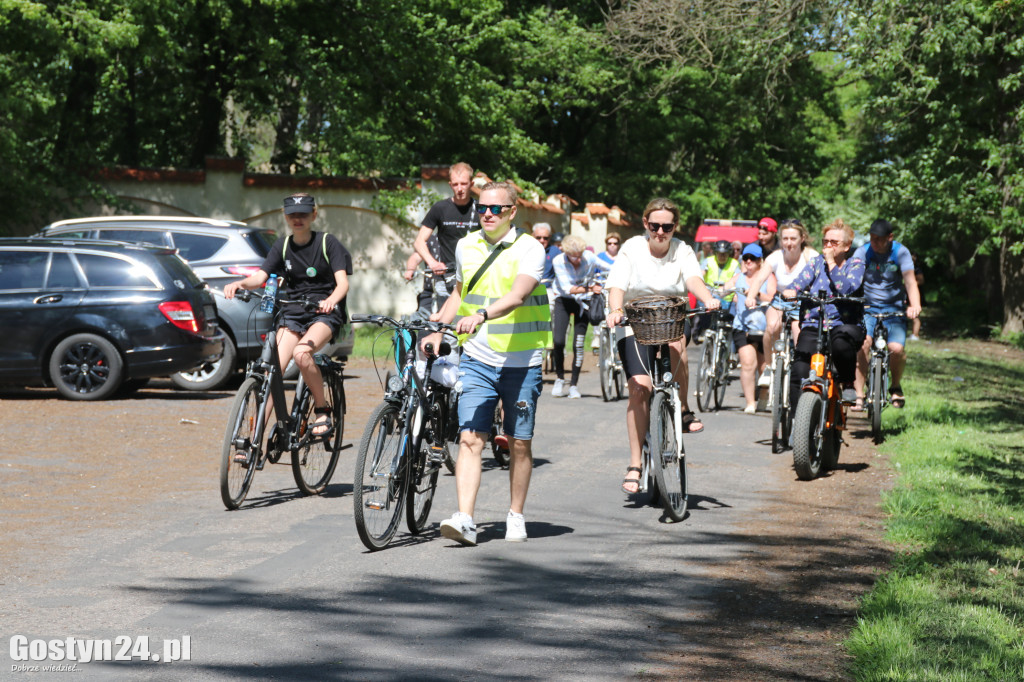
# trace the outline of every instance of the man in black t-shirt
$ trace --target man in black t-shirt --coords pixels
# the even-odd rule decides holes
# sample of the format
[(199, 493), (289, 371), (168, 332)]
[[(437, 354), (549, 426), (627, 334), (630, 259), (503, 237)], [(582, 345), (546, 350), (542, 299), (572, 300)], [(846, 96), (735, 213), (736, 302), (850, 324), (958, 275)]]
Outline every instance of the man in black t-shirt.
[[(467, 163), (459, 162), (449, 168), (449, 184), (453, 192), (453, 197), (435, 203), (428, 212), (414, 243), (414, 248), (434, 275), (440, 284), (443, 279), (454, 279), (455, 247), (459, 240), (471, 230), (479, 228), (479, 219), (470, 192), (473, 169)], [(435, 258), (428, 247), (427, 240), (435, 231), (440, 247), (440, 259)], [(450, 288), (445, 287), (443, 294), (445, 299)]]

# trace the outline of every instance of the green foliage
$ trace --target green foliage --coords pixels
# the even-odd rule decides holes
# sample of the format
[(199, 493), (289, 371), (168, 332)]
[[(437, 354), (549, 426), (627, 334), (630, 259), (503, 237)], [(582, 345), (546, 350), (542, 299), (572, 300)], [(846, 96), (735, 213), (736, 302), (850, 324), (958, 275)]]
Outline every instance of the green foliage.
[(891, 571), (862, 602), (860, 621), (846, 644), (855, 658), (852, 672), (858, 680), (1003, 680), (1024, 678), (1024, 621), (1024, 575), (1020, 574), (1024, 550), (1024, 495), (1024, 449), (1019, 445), (1024, 432), (1019, 416), (1024, 394), (1024, 363), (988, 353), (984, 356), (949, 349), (940, 342), (935, 346), (913, 346), (904, 385), (909, 399), (905, 410), (883, 413), (887, 439), (883, 447), (900, 476), (898, 486), (885, 496), (885, 507), (890, 516), (887, 536), (899, 547)]
[(371, 201), (371, 208), (385, 216), (408, 223), (411, 214), (429, 209), (430, 205), (444, 198), (439, 194), (430, 190), (423, 190), (413, 187), (394, 190), (380, 190)]

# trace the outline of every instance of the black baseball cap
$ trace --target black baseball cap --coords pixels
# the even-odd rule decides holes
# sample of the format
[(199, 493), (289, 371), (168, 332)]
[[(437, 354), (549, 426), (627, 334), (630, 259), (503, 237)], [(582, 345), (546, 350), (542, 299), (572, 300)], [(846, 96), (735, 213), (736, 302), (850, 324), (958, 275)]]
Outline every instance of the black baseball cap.
[(870, 228), (869, 233), (870, 235), (887, 237), (893, 233), (893, 227), (889, 222), (883, 219), (880, 219), (873, 222)]
[(314, 211), (316, 207), (314, 198), (310, 195), (296, 195), (284, 198), (284, 214), (303, 213), (310, 213)]

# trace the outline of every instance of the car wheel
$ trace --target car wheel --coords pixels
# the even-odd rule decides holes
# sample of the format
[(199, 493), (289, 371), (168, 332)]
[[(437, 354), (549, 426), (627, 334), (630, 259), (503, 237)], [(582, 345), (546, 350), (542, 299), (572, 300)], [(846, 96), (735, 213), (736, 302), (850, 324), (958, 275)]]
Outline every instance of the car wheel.
[(62, 397), (73, 400), (101, 400), (109, 397), (121, 386), (123, 364), (121, 356), (115, 346), (105, 338), (89, 333), (82, 333), (69, 336), (58, 344), (50, 358), (49, 365), (50, 380)]
[(229, 336), (225, 335), (223, 353), (219, 359), (205, 363), (196, 369), (171, 375), (170, 380), (175, 387), (185, 390), (198, 391), (216, 390), (226, 384), (235, 371), (236, 359), (236, 349)]

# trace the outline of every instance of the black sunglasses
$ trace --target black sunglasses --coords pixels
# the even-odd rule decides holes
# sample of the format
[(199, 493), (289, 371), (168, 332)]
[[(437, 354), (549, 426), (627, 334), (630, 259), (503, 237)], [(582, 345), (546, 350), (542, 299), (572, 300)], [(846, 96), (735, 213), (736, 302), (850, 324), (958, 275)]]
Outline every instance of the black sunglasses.
[(756, 257), (748, 254), (742, 257), (742, 261), (746, 262), (747, 261), (751, 261), (760, 260)]
[(550, 239), (548, 236), (536, 236), (535, 239), (540, 240), (544, 240), (546, 241)]
[(620, 243), (617, 241), (612, 240), (607, 242), (606, 243), (607, 246), (613, 245), (617, 245)]
[(489, 209), (493, 215), (499, 215), (509, 208), (513, 208), (513, 205), (486, 205), (478, 204), (476, 209), (479, 215), (485, 215)]
[(660, 231), (666, 233), (672, 232), (675, 228), (676, 224), (674, 223), (658, 223), (648, 222), (648, 227), (651, 232), (656, 232)]

